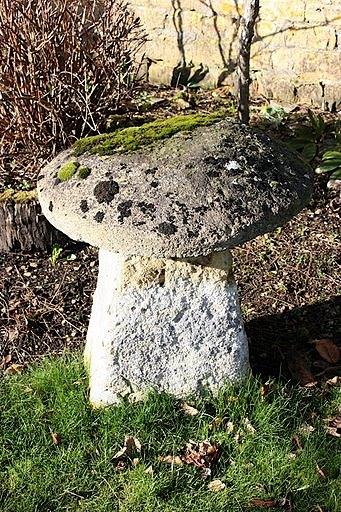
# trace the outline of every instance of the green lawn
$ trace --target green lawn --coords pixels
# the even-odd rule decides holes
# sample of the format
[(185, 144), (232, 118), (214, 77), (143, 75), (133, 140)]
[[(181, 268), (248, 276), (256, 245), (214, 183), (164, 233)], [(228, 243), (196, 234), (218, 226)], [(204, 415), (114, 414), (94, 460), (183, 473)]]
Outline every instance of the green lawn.
[[(185, 415), (179, 401), (165, 395), (151, 394), (146, 402), (132, 405), (127, 403), (100, 411), (93, 411), (87, 402), (87, 385), (81, 362), (75, 355), (47, 361), (21, 375), (1, 377), (0, 383), (0, 512), (67, 511), (154, 512), (209, 512), (260, 511), (265, 509), (251, 501), (256, 498), (279, 500), (273, 511), (289, 510), (288, 500), (292, 501), (292, 510), (298, 512), (323, 511), (336, 512), (341, 510), (341, 488), (340, 471), (341, 463), (340, 440), (326, 433), (323, 419), (336, 414), (341, 401), (340, 389), (332, 388), (328, 391), (292, 388), (288, 385), (272, 383), (266, 396), (262, 398), (260, 381), (253, 378), (239, 387), (226, 387), (215, 399), (209, 396), (200, 400), (187, 400), (200, 411), (196, 416)], [(204, 480), (196, 467), (186, 464), (179, 466), (160, 462), (159, 457), (171, 454), (179, 454), (189, 440), (202, 441), (206, 439), (221, 445), (221, 455), (211, 477)], [(142, 454), (134, 454), (140, 461), (135, 467), (128, 458), (120, 472), (114, 455), (123, 445), (126, 434), (136, 436), (142, 444)], [(226, 486), (216, 493), (207, 488), (211, 479), (220, 479)], [(54, 444), (51, 433), (58, 433), (61, 442)], [(318, 464), (325, 476), (317, 471)], [(286, 500), (287, 507), (280, 506)]]

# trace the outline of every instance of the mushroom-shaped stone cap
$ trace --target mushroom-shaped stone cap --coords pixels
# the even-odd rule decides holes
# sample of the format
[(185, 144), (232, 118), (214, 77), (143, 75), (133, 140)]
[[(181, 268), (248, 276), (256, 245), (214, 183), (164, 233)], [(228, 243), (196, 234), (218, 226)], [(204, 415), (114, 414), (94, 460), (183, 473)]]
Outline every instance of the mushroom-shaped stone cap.
[(100, 145), (84, 144), (87, 151), (75, 157), (75, 150), (64, 151), (43, 169), (38, 184), (38, 193), (44, 214), (53, 225), (73, 239), (87, 242), (94, 246), (127, 255), (139, 255), (159, 257), (192, 257), (226, 249), (251, 239), (283, 224), (301, 210), (310, 198), (312, 187), (312, 174), (297, 157), (263, 133), (231, 120), (223, 120), (214, 124), (179, 133), (168, 138), (128, 152), (116, 151), (104, 156)]

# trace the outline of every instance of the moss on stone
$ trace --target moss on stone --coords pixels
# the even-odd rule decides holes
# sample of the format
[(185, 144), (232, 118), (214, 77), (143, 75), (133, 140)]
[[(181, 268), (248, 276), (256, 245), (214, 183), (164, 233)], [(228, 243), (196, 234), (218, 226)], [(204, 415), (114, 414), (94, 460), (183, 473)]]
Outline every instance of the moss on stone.
[(58, 177), (60, 181), (64, 182), (69, 180), (73, 177), (80, 165), (77, 161), (70, 161), (61, 166), (58, 172), (57, 177)]
[(80, 166), (78, 169), (78, 177), (81, 179), (87, 179), (91, 172), (91, 169), (89, 167), (85, 166)]
[(17, 191), (13, 190), (15, 189), (9, 188), (0, 193), (0, 203), (4, 203), (5, 202), (10, 201), (18, 203), (22, 203), (30, 201), (38, 199), (37, 198), (37, 193), (36, 189), (28, 191)]
[(136, 150), (143, 146), (149, 145), (156, 141), (168, 138), (181, 131), (191, 131), (197, 127), (209, 125), (221, 120), (227, 115), (226, 110), (220, 110), (212, 113), (204, 114), (180, 115), (165, 119), (146, 123), (137, 127), (131, 127), (117, 130), (111, 133), (84, 138), (79, 140), (74, 143), (73, 148), (74, 155), (78, 156), (86, 152), (93, 154), (105, 155), (109, 155), (115, 152), (124, 152)]

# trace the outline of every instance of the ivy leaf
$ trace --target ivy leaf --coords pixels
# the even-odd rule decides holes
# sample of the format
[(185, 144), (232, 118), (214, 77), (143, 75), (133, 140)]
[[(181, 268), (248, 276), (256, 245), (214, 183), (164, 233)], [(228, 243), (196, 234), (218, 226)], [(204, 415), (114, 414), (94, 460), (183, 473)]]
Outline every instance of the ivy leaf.
[(302, 152), (302, 156), (306, 159), (310, 161), (316, 156), (317, 150), (317, 145), (313, 142), (312, 142), (305, 145)]
[(333, 179), (341, 179), (341, 167), (336, 170), (336, 171), (331, 174), (330, 178)]
[(338, 159), (341, 166), (341, 153), (340, 151), (330, 150), (331, 151), (326, 151), (323, 155), (322, 159), (323, 161), (332, 159)]
[(316, 172), (319, 174), (332, 171), (337, 169), (340, 168), (341, 168), (341, 161), (336, 159), (329, 159), (331, 160), (322, 161), (320, 165), (317, 167)]

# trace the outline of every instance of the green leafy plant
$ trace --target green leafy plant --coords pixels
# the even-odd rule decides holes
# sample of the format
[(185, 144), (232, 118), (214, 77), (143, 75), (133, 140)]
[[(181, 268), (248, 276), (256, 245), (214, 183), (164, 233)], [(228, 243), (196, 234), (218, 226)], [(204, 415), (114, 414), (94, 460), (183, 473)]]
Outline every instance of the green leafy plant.
[(50, 261), (53, 266), (56, 265), (57, 262), (61, 254), (63, 249), (62, 248), (59, 244), (54, 244), (52, 248), (51, 257), (50, 256)]
[(297, 127), (294, 133), (294, 137), (290, 140), (288, 142), (289, 147), (294, 150), (299, 152), (304, 159), (308, 161), (312, 161), (318, 153), (319, 147), (325, 133), (326, 128), (326, 124), (321, 114), (315, 115), (310, 109), (308, 112), (310, 123)]
[(330, 174), (329, 179), (341, 179), (341, 148), (338, 150), (330, 150), (323, 153), (321, 164), (317, 167), (316, 172), (319, 174)]
[(283, 107), (279, 105), (264, 105), (262, 108), (260, 113), (262, 118), (264, 119), (270, 124), (276, 127), (280, 126), (281, 124), (284, 120), (286, 116), (286, 113)]

